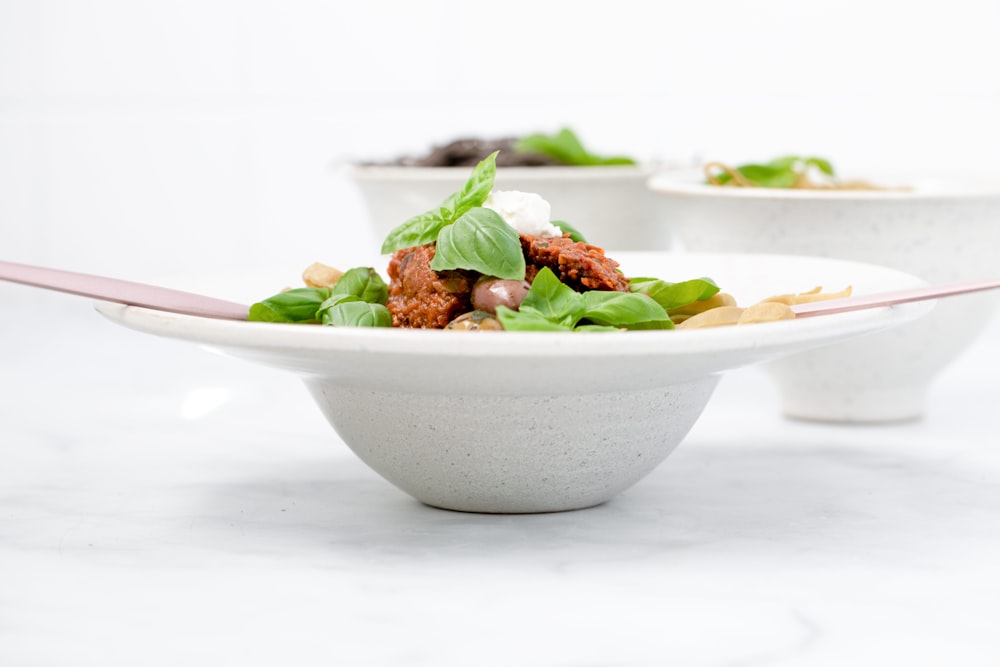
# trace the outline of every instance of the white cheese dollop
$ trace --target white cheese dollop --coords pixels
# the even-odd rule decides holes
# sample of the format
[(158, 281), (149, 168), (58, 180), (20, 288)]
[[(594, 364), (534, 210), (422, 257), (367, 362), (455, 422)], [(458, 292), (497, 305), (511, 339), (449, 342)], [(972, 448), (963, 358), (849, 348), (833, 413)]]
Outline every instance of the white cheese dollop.
[(515, 191), (492, 191), (483, 205), (499, 214), (504, 220), (520, 234), (549, 238), (562, 236), (562, 231), (551, 223), (551, 204), (538, 194)]

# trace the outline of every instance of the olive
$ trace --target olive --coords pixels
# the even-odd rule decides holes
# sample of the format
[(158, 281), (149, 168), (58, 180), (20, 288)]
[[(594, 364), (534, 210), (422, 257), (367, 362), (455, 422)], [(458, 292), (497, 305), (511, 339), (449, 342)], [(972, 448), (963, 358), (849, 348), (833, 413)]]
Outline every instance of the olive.
[(503, 330), (503, 327), (495, 315), (481, 310), (475, 310), (456, 317), (447, 324), (445, 329), (452, 330), (463, 330), (467, 331), (486, 330)]
[(530, 288), (530, 284), (525, 280), (509, 280), (487, 277), (483, 277), (476, 282), (473, 288), (471, 297), (473, 308), (495, 314), (497, 306), (503, 305), (516, 311)]

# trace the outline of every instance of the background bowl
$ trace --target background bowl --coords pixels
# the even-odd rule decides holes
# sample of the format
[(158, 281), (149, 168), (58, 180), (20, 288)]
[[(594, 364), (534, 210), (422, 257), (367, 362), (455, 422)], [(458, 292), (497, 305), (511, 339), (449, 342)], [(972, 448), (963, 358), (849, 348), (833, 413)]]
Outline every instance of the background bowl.
[[(977, 175), (875, 174), (861, 177), (882, 186), (909, 186), (909, 191), (814, 191), (706, 186), (701, 170), (679, 170), (655, 175), (649, 187), (660, 196), (680, 248), (692, 251), (779, 253), (845, 258), (893, 267), (918, 276), (933, 284), (992, 278), (1000, 274), (996, 253), (1000, 245), (1000, 182), (984, 182)], [(941, 300), (932, 318), (860, 341), (849, 342), (768, 365), (780, 388), (786, 415), (817, 420), (870, 422), (912, 419), (924, 414), (928, 388), (934, 377), (979, 335), (994, 315), (1000, 297), (995, 291)]]
[[(144, 332), (195, 342), (215, 351), (300, 374), (335, 431), (364, 462), (397, 487), (429, 505), (456, 510), (503, 513), (545, 512), (583, 508), (602, 503), (635, 484), (660, 464), (683, 439), (702, 412), (724, 371), (891, 326), (928, 312), (930, 301), (890, 309), (884, 308), (791, 321), (700, 330), (644, 331), (605, 334), (518, 332), (461, 333), (430, 330), (341, 328), (216, 320), (177, 315), (114, 304), (99, 304), (100, 311), (116, 322)], [(866, 292), (914, 285), (918, 279), (886, 268), (850, 262), (782, 257), (621, 253), (621, 268), (631, 275), (653, 275), (676, 281), (709, 274), (740, 299), (755, 300), (819, 281), (834, 284), (850, 281)], [(246, 291), (217, 294), (247, 301)], [(274, 286), (259, 284), (256, 295), (268, 293)]]
[[(494, 190), (515, 190), (537, 193), (551, 204), (552, 219), (566, 221), (584, 234), (588, 240), (608, 250), (670, 250), (671, 239), (666, 235), (660, 199), (652, 194), (646, 185), (649, 178), (664, 167), (648, 165), (591, 166), (501, 167), (497, 169)], [(435, 167), (346, 165), (344, 170), (361, 195), (377, 238), (380, 242), (389, 231), (415, 215), (439, 206), (446, 197), (462, 187), (471, 173), (471, 167)]]

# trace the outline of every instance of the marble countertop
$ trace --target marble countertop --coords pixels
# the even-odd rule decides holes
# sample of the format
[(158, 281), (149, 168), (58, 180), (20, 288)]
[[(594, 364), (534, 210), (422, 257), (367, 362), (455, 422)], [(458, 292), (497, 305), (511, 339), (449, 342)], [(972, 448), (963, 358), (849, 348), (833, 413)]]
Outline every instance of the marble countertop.
[(686, 442), (654, 473), (610, 503), (587, 510), (550, 515), (495, 516), (457, 513), (424, 507), (372, 473), (336, 438), (297, 378), (206, 352), (190, 344), (140, 335), (103, 320), (84, 300), (56, 297), (39, 307), (17, 304), (0, 315), (0, 628), (0, 665), (397, 665), (612, 666), (995, 665), (1000, 663), (1000, 437), (999, 321), (938, 378), (923, 421), (883, 426), (831, 426), (783, 419), (769, 378), (753, 367), (728, 374)]

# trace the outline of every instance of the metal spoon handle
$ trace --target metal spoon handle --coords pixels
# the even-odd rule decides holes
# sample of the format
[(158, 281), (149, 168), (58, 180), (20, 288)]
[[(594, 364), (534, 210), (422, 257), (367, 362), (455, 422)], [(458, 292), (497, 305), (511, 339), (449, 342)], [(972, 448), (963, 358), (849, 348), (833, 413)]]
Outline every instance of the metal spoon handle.
[(888, 306), (923, 300), (934, 299), (968, 293), (1000, 288), (1000, 280), (981, 281), (922, 287), (903, 290), (806, 303), (792, 306), (797, 318)]
[(222, 319), (247, 320), (249, 308), (245, 305), (187, 292), (135, 282), (95, 275), (48, 268), (4, 261), (0, 261), (0, 279), (11, 282), (88, 297), (100, 300), (183, 314)]

